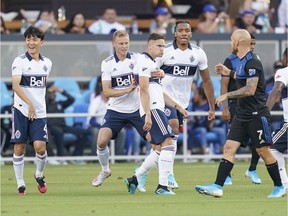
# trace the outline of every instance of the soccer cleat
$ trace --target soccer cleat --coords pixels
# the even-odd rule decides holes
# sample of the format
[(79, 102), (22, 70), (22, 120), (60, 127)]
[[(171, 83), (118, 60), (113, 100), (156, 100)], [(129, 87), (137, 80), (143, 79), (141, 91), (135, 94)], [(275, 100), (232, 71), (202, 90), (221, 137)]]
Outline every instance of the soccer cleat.
[(168, 177), (168, 187), (172, 189), (178, 189), (179, 187), (179, 186), (175, 179), (174, 174), (169, 174)]
[(220, 197), (223, 196), (223, 187), (219, 185), (215, 184), (211, 184), (209, 185), (204, 186), (198, 185), (196, 185), (195, 190), (201, 194), (208, 195), (216, 197)]
[(272, 190), (271, 194), (268, 195), (268, 198), (278, 198), (284, 196), (286, 193), (285, 187), (283, 185), (281, 186), (274, 186), (273, 190)]
[(159, 184), (156, 190), (155, 189), (155, 194), (158, 195), (174, 195), (176, 194), (172, 191), (168, 189), (168, 187), (160, 185)]
[(37, 177), (37, 178), (34, 176), (37, 183), (37, 186), (40, 193), (46, 193), (47, 189), (46, 182), (45, 184), (44, 178), (46, 177)]
[(261, 181), (258, 175), (257, 174), (256, 170), (251, 171), (247, 170), (245, 173), (245, 176), (251, 179), (252, 183), (257, 184), (261, 184)]
[(137, 178), (136, 176), (133, 176), (130, 178), (125, 179), (125, 182), (129, 193), (131, 194), (135, 194), (138, 183)]
[(103, 171), (101, 171), (98, 176), (94, 178), (92, 182), (92, 186), (96, 187), (101, 186), (105, 179), (111, 176), (111, 170), (107, 172)]
[(25, 195), (26, 194), (26, 190), (25, 186), (20, 186), (18, 189), (18, 190), (17, 194), (20, 195)]
[[(145, 184), (146, 186), (147, 173), (145, 173), (141, 178), (139, 183), (138, 184), (137, 189), (141, 192), (146, 192), (146, 189)], [(138, 168), (136, 168), (134, 172), (135, 174), (137, 172)]]
[(232, 185), (232, 178), (229, 176), (227, 176), (225, 180), (224, 185)]

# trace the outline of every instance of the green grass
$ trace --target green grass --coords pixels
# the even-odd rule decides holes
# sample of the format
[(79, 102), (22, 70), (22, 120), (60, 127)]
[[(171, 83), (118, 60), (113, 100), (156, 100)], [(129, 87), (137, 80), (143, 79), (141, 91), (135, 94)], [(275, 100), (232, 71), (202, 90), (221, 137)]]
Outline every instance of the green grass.
[(134, 163), (120, 163), (111, 165), (112, 171), (112, 176), (106, 180), (102, 186), (97, 188), (91, 186), (91, 181), (98, 173), (100, 169), (100, 164), (56, 166), (47, 165), (45, 172), (46, 180), (48, 186), (48, 190), (46, 194), (40, 194), (37, 189), (33, 176), (35, 169), (34, 164), (25, 164), (25, 177), (27, 192), (26, 196), (16, 196), (17, 188), (12, 165), (1, 166), (1, 216), (21, 216), (25, 215), (34, 216), (52, 216), (56, 215), (71, 216), (78, 215), (91, 216), (89, 215), (113, 216), (117, 215), (122, 216), (139, 216), (143, 215), (154, 216), (176, 216), (180, 215), (207, 216), (285, 216), (287, 215), (287, 197), (275, 199), (268, 199), (267, 196), (272, 190), (272, 184), (265, 167), (263, 163), (258, 164), (258, 173), (262, 181), (262, 185), (253, 185), (250, 180), (244, 177), (244, 173), (248, 166), (248, 163), (242, 162), (237, 163), (234, 167), (232, 176), (234, 185), (225, 187), (223, 198), (215, 198), (207, 196), (202, 196), (195, 191), (194, 186), (200, 184), (213, 183), (218, 165), (218, 163), (185, 163), (177, 162), (174, 169), (177, 181), (180, 187), (176, 192), (176, 196), (158, 196), (153, 194), (157, 184), (157, 171), (153, 170), (149, 175), (147, 181), (147, 193), (140, 193), (139, 191), (134, 195), (129, 194), (124, 183), (124, 178), (131, 176), (135, 167), (140, 164)]

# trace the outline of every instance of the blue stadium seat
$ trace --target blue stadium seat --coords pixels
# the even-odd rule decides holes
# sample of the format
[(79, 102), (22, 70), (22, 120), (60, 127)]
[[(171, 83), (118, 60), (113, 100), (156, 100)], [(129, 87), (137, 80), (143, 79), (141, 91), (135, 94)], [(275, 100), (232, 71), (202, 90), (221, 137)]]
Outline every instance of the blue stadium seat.
[(90, 99), (91, 95), (95, 90), (96, 85), (97, 83), (97, 79), (99, 78), (95, 77), (91, 79), (89, 83), (88, 89), (84, 91), (82, 95), (83, 101), (83, 102), (88, 103), (90, 103)]
[[(79, 104), (81, 103), (74, 105), (74, 113), (88, 113), (89, 104), (87, 103), (83, 103)], [(83, 117), (74, 117), (73, 121), (74, 125), (74, 126), (78, 126), (82, 128), (86, 128), (87, 117), (85, 116)]]
[(6, 84), (5, 82), (1, 80), (0, 82), (1, 88), (1, 96), (0, 105), (1, 105), (0, 109), (5, 106), (7, 105), (11, 105), (12, 103), (12, 96), (8, 89)]

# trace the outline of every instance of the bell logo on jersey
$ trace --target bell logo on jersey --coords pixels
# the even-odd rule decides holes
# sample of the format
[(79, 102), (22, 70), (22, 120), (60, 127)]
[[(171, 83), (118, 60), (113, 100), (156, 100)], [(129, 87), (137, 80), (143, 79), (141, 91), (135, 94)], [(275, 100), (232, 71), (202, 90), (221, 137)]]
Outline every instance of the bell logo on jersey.
[(46, 77), (35, 77), (31, 76), (30, 79), (30, 86), (35, 87), (35, 86), (38, 87), (42, 87), (46, 86)]
[(128, 75), (121, 77), (116, 77), (116, 85), (119, 86), (126, 86), (131, 85), (133, 79), (133, 75), (131, 74), (129, 75)]
[(189, 68), (191, 67), (187, 66), (174, 66), (173, 69), (173, 75), (178, 76), (188, 76), (189, 74)]

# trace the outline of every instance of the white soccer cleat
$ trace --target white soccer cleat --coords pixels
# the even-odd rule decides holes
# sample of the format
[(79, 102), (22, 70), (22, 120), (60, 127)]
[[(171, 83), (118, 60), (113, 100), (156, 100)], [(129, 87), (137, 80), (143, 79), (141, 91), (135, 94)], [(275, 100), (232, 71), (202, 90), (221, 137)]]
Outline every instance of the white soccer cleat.
[(98, 176), (94, 178), (92, 182), (92, 186), (96, 187), (101, 186), (101, 185), (104, 181), (105, 179), (111, 176), (111, 169), (109, 172), (101, 171)]

